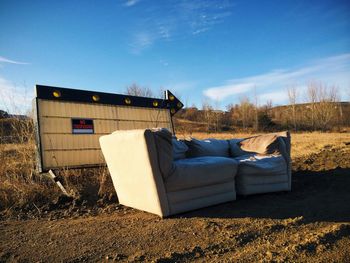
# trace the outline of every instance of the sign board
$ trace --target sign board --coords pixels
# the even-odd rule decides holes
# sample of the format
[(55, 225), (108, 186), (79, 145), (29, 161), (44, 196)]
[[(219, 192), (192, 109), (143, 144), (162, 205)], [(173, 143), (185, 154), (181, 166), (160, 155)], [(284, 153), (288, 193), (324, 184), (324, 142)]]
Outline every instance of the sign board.
[(72, 118), (72, 134), (92, 134), (94, 133), (94, 129), (93, 120), (91, 119), (80, 119)]
[(166, 91), (165, 99), (151, 98), (133, 96), (54, 87), (39, 85), (35, 85), (36, 96), (33, 102), (35, 128), (38, 153), (37, 164), (39, 172), (45, 172), (51, 169), (66, 168), (79, 168), (100, 166), (105, 164), (99, 145), (99, 137), (111, 133), (116, 130), (122, 130), (152, 128), (166, 128), (173, 132), (172, 116), (184, 106), (170, 91)]

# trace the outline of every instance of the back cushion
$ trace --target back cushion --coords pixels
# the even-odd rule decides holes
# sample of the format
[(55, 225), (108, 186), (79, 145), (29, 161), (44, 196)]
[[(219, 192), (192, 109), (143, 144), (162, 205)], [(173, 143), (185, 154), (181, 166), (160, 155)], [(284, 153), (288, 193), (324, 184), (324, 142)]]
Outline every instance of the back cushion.
[(175, 137), (172, 138), (173, 152), (173, 156), (174, 160), (184, 159), (186, 158), (186, 154), (188, 150), (188, 146), (186, 145), (184, 141), (179, 140)]
[(208, 139), (204, 140), (199, 140), (192, 138), (194, 139), (188, 140), (190, 141), (185, 141), (189, 149), (188, 152), (188, 157), (195, 157), (210, 156), (214, 156), (229, 157), (229, 145), (227, 141), (225, 140)]
[(164, 178), (167, 178), (171, 173), (174, 167), (173, 166), (173, 160), (172, 139), (172, 135), (167, 129), (163, 128), (156, 128), (154, 129), (150, 129), (154, 139), (158, 160), (160, 170)]
[(240, 144), (244, 139), (230, 139), (232, 140), (228, 140), (228, 144), (229, 143), (231, 157), (237, 157), (249, 154), (251, 153), (245, 151), (241, 149)]

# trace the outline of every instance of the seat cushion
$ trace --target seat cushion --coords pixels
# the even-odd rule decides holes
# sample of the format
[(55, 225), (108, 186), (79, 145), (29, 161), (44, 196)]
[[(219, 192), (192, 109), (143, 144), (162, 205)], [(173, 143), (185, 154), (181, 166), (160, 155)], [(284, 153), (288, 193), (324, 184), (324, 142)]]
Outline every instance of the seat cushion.
[(239, 162), (238, 171), (238, 175), (241, 176), (251, 175), (262, 176), (271, 176), (276, 175), (287, 174), (287, 165), (285, 159), (281, 155), (273, 156), (245, 155), (235, 158), (233, 158)]
[(188, 153), (188, 157), (192, 158), (196, 157), (211, 156), (230, 157), (229, 150), (229, 146), (228, 141), (224, 140), (211, 139), (199, 140), (192, 138), (191, 140), (185, 141), (189, 149)]
[(174, 162), (175, 166), (174, 172), (167, 178), (165, 182), (167, 190), (168, 192), (182, 190), (199, 187), (212, 185), (227, 182), (233, 181), (236, 174), (238, 165), (237, 161), (231, 158), (219, 157), (199, 157), (193, 158), (181, 159)]
[(173, 137), (172, 140), (173, 150), (173, 154), (174, 160), (177, 160), (186, 158), (186, 152), (188, 151), (188, 147), (183, 140), (179, 140), (175, 137)]

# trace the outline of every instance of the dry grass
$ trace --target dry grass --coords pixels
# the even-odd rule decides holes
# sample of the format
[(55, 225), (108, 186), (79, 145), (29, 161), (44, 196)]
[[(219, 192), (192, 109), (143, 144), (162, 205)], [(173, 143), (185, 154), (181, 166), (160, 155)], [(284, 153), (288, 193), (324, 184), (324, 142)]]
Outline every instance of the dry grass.
[(53, 187), (52, 183), (45, 178), (36, 174), (34, 169), (35, 169), (34, 163), (35, 159), (34, 150), (34, 145), (33, 141), (29, 141), (21, 144), (10, 144), (0, 145), (0, 210), (14, 208), (24, 207), (28, 205), (40, 205), (46, 202), (55, 194), (57, 194), (57, 189)]
[[(34, 207), (39, 207), (51, 202), (62, 194), (57, 186), (44, 174), (39, 174), (36, 172), (35, 151), (35, 146), (32, 120), (18, 120), (14, 119), (12, 125), (12, 133), (16, 139), (17, 143), (0, 144), (0, 210), (7, 210), (30, 209)], [(77, 170), (62, 169), (59, 173), (61, 180), (70, 194), (76, 198), (84, 199), (87, 201), (96, 201), (99, 197), (109, 200), (115, 199), (115, 191), (111, 187), (110, 177), (105, 166), (101, 168)]]
[[(43, 175), (38, 175), (35, 171), (35, 147), (31, 129), (22, 129), (26, 132), (22, 134), (20, 143), (14, 144), (0, 144), (0, 211), (6, 209), (16, 209), (31, 206), (39, 206), (51, 201), (56, 198), (61, 194), (57, 186), (49, 179)], [(105, 200), (112, 201), (116, 199), (115, 192), (108, 172), (106, 168), (98, 168), (94, 169), (72, 170), (65, 169), (59, 172), (65, 186), (72, 196), (93, 202), (101, 198)], [(326, 133), (315, 132), (311, 133), (292, 133), (292, 158), (296, 158), (319, 152), (327, 145), (340, 146), (350, 141), (350, 133)], [(209, 138), (225, 139), (236, 138), (242, 138), (255, 135), (251, 133), (197, 133), (177, 133), (178, 138), (185, 138), (192, 137), (200, 139)]]

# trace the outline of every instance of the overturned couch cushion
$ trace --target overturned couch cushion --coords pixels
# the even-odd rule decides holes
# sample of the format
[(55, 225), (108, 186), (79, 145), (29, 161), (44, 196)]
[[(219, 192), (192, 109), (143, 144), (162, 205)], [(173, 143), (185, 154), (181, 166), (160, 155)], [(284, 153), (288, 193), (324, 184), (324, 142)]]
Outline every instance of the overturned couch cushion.
[(227, 141), (226, 140), (208, 139), (203, 140), (199, 140), (192, 138), (191, 140), (185, 141), (187, 145), (189, 148), (188, 153), (188, 157), (195, 157), (212, 156), (229, 157), (229, 145)]
[[(242, 180), (249, 184), (259, 184), (267, 182), (274, 182), (274, 179), (271, 181), (271, 177), (276, 176), (281, 176), (287, 180), (287, 164), (285, 160), (281, 155), (275, 156), (274, 155), (268, 156), (256, 156), (258, 155), (252, 156), (247, 155), (235, 158), (239, 163), (238, 168), (237, 181), (238, 177)], [(280, 181), (280, 178), (275, 180)]]
[(266, 135), (261, 135), (252, 137), (245, 139), (238, 143), (238, 144), (243, 151), (250, 152), (254, 152), (260, 154), (269, 154), (278, 153), (279, 148), (277, 147), (279, 146), (278, 135), (276, 134), (264, 134)]
[(195, 158), (191, 158), (183, 159), (175, 161), (175, 169), (173, 173), (167, 178), (165, 182), (167, 191), (176, 191), (218, 184), (225, 182), (233, 182), (235, 176), (237, 171), (237, 161), (233, 159), (222, 157), (199, 157)]
[(179, 140), (175, 137), (173, 137), (172, 140), (173, 150), (173, 154), (174, 160), (177, 160), (186, 158), (186, 154), (188, 150), (188, 147), (184, 141), (180, 140)]
[(277, 133), (274, 133), (259, 135), (243, 139), (234, 139), (228, 140), (230, 148), (231, 157), (238, 157), (248, 155), (260, 154), (261, 155), (282, 154), (285, 149), (281, 149), (281, 142), (283, 145), (284, 138), (288, 139), (288, 132), (281, 132)]

